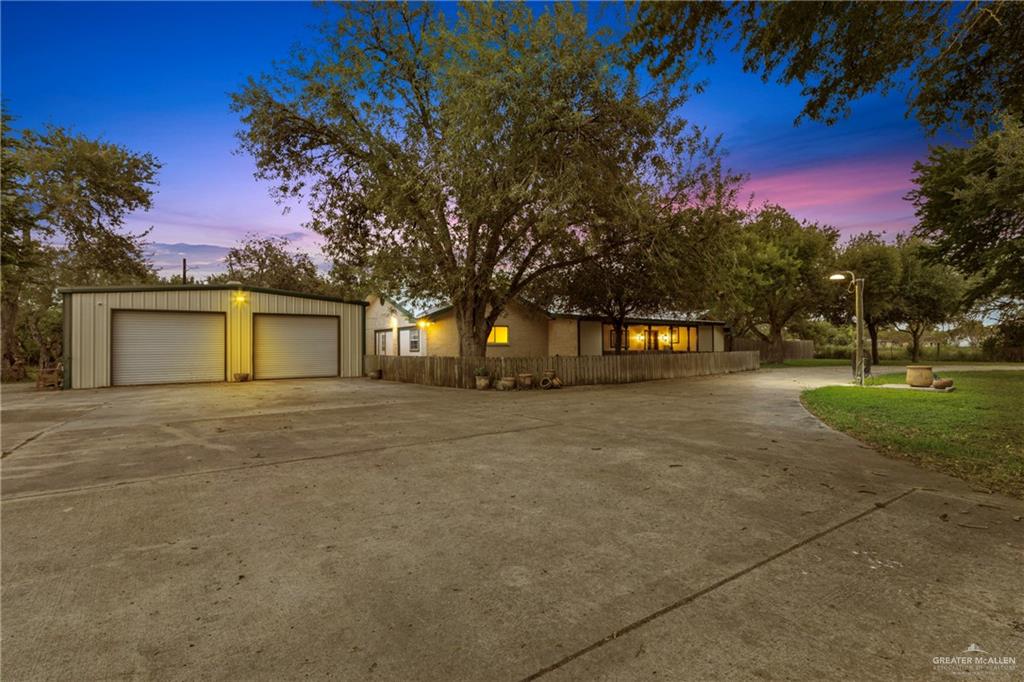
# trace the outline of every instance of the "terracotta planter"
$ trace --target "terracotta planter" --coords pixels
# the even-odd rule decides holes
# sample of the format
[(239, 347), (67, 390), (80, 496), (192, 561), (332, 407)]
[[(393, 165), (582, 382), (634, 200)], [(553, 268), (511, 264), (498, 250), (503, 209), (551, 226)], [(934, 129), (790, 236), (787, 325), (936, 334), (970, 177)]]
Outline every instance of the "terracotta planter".
[(533, 373), (521, 373), (517, 375), (518, 383), (518, 387), (521, 389), (531, 389), (533, 386)]
[(476, 376), (475, 381), (477, 390), (485, 390), (490, 388), (490, 377), (486, 376)]
[(933, 372), (931, 366), (917, 365), (911, 365), (906, 367), (906, 383), (913, 387), (931, 387), (934, 380)]

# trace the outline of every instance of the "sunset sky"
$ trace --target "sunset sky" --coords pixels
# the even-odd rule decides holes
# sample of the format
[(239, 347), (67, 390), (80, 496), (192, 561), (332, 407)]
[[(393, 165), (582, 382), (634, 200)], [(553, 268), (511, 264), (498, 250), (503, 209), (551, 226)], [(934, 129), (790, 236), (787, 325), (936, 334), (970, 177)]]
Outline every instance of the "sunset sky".
[[(252, 178), (253, 161), (235, 153), (239, 120), (228, 108), (228, 93), (237, 89), (247, 76), (269, 69), (274, 61), (287, 58), (291, 44), (310, 42), (322, 11), (306, 3), (2, 3), (2, 94), (5, 106), (16, 118), (15, 127), (39, 127), (49, 122), (155, 154), (164, 165), (152, 211), (131, 217), (130, 229), (152, 228), (156, 264), (175, 272), (184, 253), (200, 275), (216, 271), (224, 250), (249, 231), (288, 236), (306, 250), (317, 252), (316, 238), (302, 227), (308, 212), (297, 203), (287, 215), (268, 197), (266, 185)], [(742, 73), (739, 56), (722, 48), (717, 63), (698, 72), (710, 81), (707, 91), (688, 102), (683, 112), (691, 121), (723, 135), (730, 166), (751, 176), (744, 190), (754, 195), (754, 203), (778, 202), (800, 218), (836, 225), (845, 235), (871, 229), (892, 234), (913, 226), (913, 209), (902, 197), (910, 187), (911, 164), (926, 155), (929, 141), (915, 120), (904, 118), (904, 95), (871, 96), (856, 103), (851, 117), (831, 127), (815, 123), (792, 124), (802, 105), (798, 88), (763, 83), (758, 76)], [(595, 23), (621, 27), (619, 5), (591, 5)]]

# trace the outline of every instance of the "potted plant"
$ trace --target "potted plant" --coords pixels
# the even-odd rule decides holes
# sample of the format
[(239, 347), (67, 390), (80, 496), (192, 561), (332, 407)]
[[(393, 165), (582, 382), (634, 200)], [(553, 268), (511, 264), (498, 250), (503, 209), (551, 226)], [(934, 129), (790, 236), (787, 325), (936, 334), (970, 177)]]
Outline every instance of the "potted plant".
[(475, 376), (476, 386), (477, 390), (487, 390), (490, 386), (490, 378), (489, 373), (486, 367), (481, 366), (476, 368), (474, 372)]

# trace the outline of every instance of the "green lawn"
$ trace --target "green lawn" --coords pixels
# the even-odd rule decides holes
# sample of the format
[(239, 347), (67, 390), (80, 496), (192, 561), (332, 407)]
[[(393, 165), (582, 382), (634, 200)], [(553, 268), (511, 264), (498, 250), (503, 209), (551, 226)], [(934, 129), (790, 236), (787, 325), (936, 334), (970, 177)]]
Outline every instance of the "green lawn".
[[(798, 359), (786, 360), (780, 363), (762, 363), (760, 368), (807, 367), (838, 366), (852, 367), (852, 362), (848, 359), (814, 358), (812, 359)], [(976, 360), (958, 360), (954, 359), (944, 360), (922, 359), (918, 364), (938, 365), (947, 364), (999, 364)], [(883, 358), (879, 364), (883, 366), (902, 367), (914, 363), (908, 359), (889, 359)]]
[[(831, 426), (878, 447), (888, 454), (903, 458), (1018, 497), (1024, 496), (1024, 371), (943, 372), (942, 377), (954, 379), (956, 390), (950, 393), (907, 391), (867, 387), (835, 386), (804, 391), (802, 401), (809, 410)], [(869, 379), (870, 384), (903, 383), (904, 374), (886, 374)]]

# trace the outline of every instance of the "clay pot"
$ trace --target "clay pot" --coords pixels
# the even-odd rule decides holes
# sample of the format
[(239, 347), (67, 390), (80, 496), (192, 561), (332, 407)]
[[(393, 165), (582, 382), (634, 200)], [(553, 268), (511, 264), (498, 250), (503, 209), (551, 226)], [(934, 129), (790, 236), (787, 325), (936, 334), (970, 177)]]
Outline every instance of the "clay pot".
[(931, 366), (917, 365), (911, 365), (906, 367), (906, 383), (913, 387), (931, 387), (934, 380), (933, 372)]

